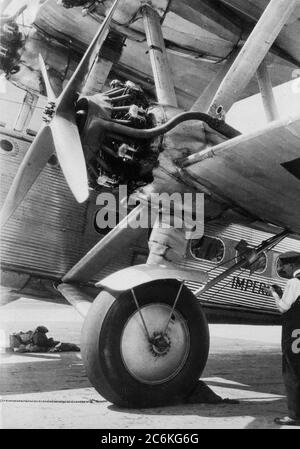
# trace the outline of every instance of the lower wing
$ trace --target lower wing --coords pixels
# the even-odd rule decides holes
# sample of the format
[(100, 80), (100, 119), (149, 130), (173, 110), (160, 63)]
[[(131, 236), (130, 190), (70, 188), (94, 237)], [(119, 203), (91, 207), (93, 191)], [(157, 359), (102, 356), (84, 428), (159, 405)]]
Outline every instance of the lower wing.
[(243, 135), (222, 143), (214, 147), (187, 157), (182, 163), (183, 170), (190, 175), (213, 194), (238, 207), (260, 220), (287, 229), (296, 234), (300, 234), (300, 115), (292, 119), (281, 120), (273, 122), (261, 130), (247, 135)]

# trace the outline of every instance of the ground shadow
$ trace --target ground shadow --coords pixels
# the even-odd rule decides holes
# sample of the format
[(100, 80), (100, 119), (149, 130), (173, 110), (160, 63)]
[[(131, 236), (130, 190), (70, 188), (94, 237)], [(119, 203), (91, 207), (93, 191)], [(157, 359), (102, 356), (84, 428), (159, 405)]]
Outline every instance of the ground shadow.
[[(267, 348), (259, 353), (255, 351), (222, 353), (211, 354), (203, 375), (208, 386), (219, 395), (219, 388), (224, 389), (223, 398), (227, 397), (240, 400), (239, 404), (187, 404), (147, 409), (122, 409), (110, 404), (109, 408), (117, 412), (139, 414), (177, 416), (196, 416), (209, 419), (222, 418), (223, 427), (234, 427), (233, 422), (237, 423), (237, 418), (244, 418), (249, 417), (249, 422), (242, 427), (250, 429), (260, 428), (275, 429), (281, 428), (274, 423), (274, 417), (286, 415), (286, 400), (281, 375), (281, 356), (279, 351), (271, 351)], [(258, 369), (262, 375), (258, 377)]]
[[(210, 419), (212, 423), (208, 426), (203, 425), (203, 421), (199, 421), (199, 428), (239, 428), (241, 427), (249, 429), (263, 428), (270, 429), (277, 429), (281, 427), (274, 423), (274, 417), (283, 415), (286, 407), (285, 398), (274, 401), (242, 401), (238, 404), (205, 404), (181, 405), (161, 408), (163, 407), (148, 409), (124, 409), (110, 404), (108, 408), (116, 412), (125, 413), (153, 415), (156, 416), (188, 416)], [(248, 424), (236, 425), (237, 418), (249, 418)], [(213, 418), (219, 418), (223, 421), (214, 422)], [(193, 428), (196, 421), (193, 418)], [(185, 428), (188, 421), (185, 420)]]

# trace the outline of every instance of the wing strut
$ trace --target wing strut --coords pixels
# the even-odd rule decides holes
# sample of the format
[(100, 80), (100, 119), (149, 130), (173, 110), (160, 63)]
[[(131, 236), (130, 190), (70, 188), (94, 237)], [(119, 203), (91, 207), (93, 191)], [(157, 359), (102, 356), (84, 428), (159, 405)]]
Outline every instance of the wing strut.
[(175, 91), (167, 58), (166, 50), (162, 33), (160, 22), (160, 18), (157, 12), (149, 5), (144, 5), (142, 8), (142, 12), (150, 59), (155, 83), (157, 99), (160, 104), (166, 104), (172, 106), (177, 107), (177, 101)]
[(257, 78), (260, 90), (265, 112), (268, 122), (279, 119), (279, 114), (275, 99), (273, 90), (270, 76), (267, 65), (266, 59), (265, 58), (257, 70)]
[(220, 107), (227, 113), (233, 104), (247, 85), (264, 59), (271, 47), (297, 5), (297, 0), (271, 0), (234, 62), (221, 83), (209, 107), (209, 113), (214, 116)]

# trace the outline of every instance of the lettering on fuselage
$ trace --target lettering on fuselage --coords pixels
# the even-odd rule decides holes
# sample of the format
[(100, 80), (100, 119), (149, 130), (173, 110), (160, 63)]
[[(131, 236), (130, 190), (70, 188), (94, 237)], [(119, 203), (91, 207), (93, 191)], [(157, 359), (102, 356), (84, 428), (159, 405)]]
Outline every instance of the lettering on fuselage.
[(238, 290), (238, 289), (243, 291), (266, 296), (270, 296), (269, 295), (265, 290), (269, 285), (263, 282), (256, 281), (251, 279), (241, 278), (238, 276), (234, 276), (232, 280), (231, 287), (232, 288)]

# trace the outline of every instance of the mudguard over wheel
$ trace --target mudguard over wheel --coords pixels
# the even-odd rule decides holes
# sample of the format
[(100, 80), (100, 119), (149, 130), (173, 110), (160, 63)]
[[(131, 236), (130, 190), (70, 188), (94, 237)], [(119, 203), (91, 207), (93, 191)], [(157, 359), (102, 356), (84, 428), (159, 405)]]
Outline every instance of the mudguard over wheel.
[[(190, 393), (199, 379), (207, 361), (209, 346), (209, 335), (207, 322), (201, 307), (193, 295), (185, 286), (180, 290), (180, 283), (171, 279), (150, 282), (136, 287), (133, 292), (129, 290), (113, 294), (105, 290), (100, 293), (93, 303), (83, 326), (81, 347), (83, 359), (89, 379), (98, 392), (107, 400), (117, 405), (125, 407), (153, 407), (177, 403)], [(180, 291), (174, 310), (174, 302)]]

